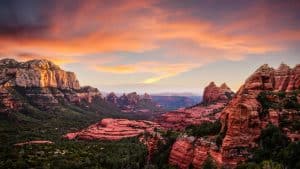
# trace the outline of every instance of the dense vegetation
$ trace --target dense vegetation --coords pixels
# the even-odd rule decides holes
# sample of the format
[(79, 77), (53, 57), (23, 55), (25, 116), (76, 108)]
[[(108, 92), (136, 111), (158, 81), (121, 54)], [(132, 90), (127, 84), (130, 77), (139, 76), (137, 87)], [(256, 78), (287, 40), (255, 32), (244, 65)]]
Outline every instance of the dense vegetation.
[(257, 98), (257, 99), (260, 103), (262, 107), (262, 111), (260, 113), (261, 117), (265, 116), (270, 108), (277, 109), (292, 109), (298, 111), (300, 111), (300, 105), (297, 101), (297, 96), (300, 92), (300, 90), (296, 90), (292, 92), (278, 92), (264, 91), (259, 94)]
[(1, 155), (0, 168), (51, 168), (64, 169), (68, 168), (72, 169), (81, 168), (103, 168), (114, 169), (127, 168), (138, 169), (144, 167), (147, 153), (146, 147), (140, 143), (138, 139), (134, 138), (113, 142), (102, 142), (98, 141), (92, 142), (82, 141), (61, 141), (48, 145), (27, 145), (20, 147), (8, 147), (1, 150)]
[(165, 132), (162, 132), (162, 137), (166, 138), (164, 143), (162, 142), (159, 143), (158, 148), (154, 154), (150, 164), (145, 167), (148, 169), (169, 169), (174, 168), (168, 165), (168, 160), (170, 152), (172, 148), (172, 146), (176, 140), (179, 134), (180, 133), (173, 131), (169, 130)]
[(269, 124), (262, 132), (259, 141), (259, 148), (253, 150), (253, 157), (249, 159), (249, 162), (245, 164), (239, 166), (238, 169), (248, 169), (265, 168), (269, 166), (269, 168), (279, 169), (283, 168), (290, 169), (300, 168), (300, 142), (290, 142), (285, 134), (277, 127), (271, 124)]
[[(288, 115), (281, 115), (278, 128), (270, 123), (262, 132), (258, 141), (259, 147), (253, 150), (253, 155), (246, 164), (239, 165), (237, 169), (258, 169), (262, 168), (283, 169), (291, 169), (300, 168), (300, 142), (291, 142), (288, 138), (282, 131), (283, 128), (286, 128), (292, 131), (299, 131), (300, 127), (300, 121), (296, 119), (292, 120), (288, 118)], [(258, 95), (257, 99), (260, 103), (262, 107), (260, 114), (262, 118), (268, 115), (269, 109), (274, 109), (282, 111), (294, 111), (294, 113), (300, 113), (300, 105), (297, 101), (297, 96), (300, 92), (300, 90), (296, 90), (292, 92), (274, 92), (266, 91), (262, 92)]]
[[(84, 102), (77, 105), (61, 101), (59, 105), (50, 106), (46, 109), (40, 107), (24, 95), (24, 92), (39, 92), (37, 88), (30, 91), (21, 89), (12, 89), (12, 92), (16, 98), (22, 101), (24, 109), (17, 111), (13, 111), (7, 114), (0, 114), (0, 168), (6, 169), (15, 168), (73, 168), (97, 168), (105, 169), (116, 168), (114, 169), (131, 168), (136, 169), (145, 167), (147, 152), (146, 147), (135, 138), (112, 142), (97, 141), (93, 142), (83, 141), (70, 141), (62, 139), (62, 135), (70, 132), (79, 130), (88, 126), (100, 120), (105, 117), (115, 117), (132, 118), (120, 113), (102, 100), (98, 100), (93, 104), (88, 107)], [(50, 145), (27, 145), (20, 147), (14, 145), (14, 144), (31, 140), (49, 140), (55, 143)]]
[(204, 122), (199, 125), (192, 125), (187, 127), (186, 130), (187, 134), (193, 136), (197, 137), (201, 137), (211, 135), (215, 135), (219, 133), (221, 129), (221, 124), (219, 120), (218, 120), (214, 122)]

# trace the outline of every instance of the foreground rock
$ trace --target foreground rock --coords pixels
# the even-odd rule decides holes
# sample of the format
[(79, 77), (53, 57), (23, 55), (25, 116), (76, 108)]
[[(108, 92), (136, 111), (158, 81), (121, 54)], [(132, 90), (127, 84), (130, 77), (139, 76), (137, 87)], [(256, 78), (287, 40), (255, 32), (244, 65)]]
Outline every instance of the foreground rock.
[[(235, 96), (228, 104), (218, 115), (222, 124), (222, 128), (220, 132), (225, 134), (220, 147), (216, 147), (216, 136), (209, 136), (205, 138), (184, 137), (178, 138), (172, 148), (169, 159), (169, 163), (182, 169), (186, 169), (191, 166), (195, 168), (202, 168), (203, 163), (209, 156), (220, 167), (231, 168), (235, 168), (237, 164), (246, 160), (251, 156), (250, 150), (259, 146), (257, 142), (262, 130), (270, 123), (281, 128), (282, 131), (288, 136), (291, 141), (300, 141), (300, 134), (298, 130), (293, 129), (292, 122), (300, 122), (300, 115), (295, 105), (300, 105), (300, 65), (297, 65), (292, 69), (283, 63), (278, 69), (273, 69), (267, 65), (263, 65), (252, 74), (241, 87)], [(183, 121), (186, 117), (181, 114), (170, 120), (175, 123)], [(194, 118), (201, 122), (201, 117), (197, 116)], [(212, 83), (210, 86), (214, 86)]]
[(228, 87), (226, 83), (224, 83), (219, 87), (213, 82), (211, 82), (206, 88), (205, 86), (203, 97), (203, 103), (208, 104), (210, 104), (216, 102), (227, 102), (231, 100), (234, 94), (234, 92)]
[(208, 138), (209, 139), (190, 137), (184, 136), (179, 138), (178, 138), (174, 145), (173, 144), (172, 149), (170, 153), (169, 162), (172, 166), (176, 166), (180, 169), (187, 169), (192, 166), (196, 169), (201, 169), (204, 163), (210, 155), (220, 167), (221, 161), (221, 155), (215, 143)]
[[(269, 109), (265, 111), (269, 112), (265, 115), (262, 114), (263, 108), (261, 104), (257, 99), (258, 95), (262, 92), (268, 91), (277, 92), (279, 91), (284, 92), (296, 91), (300, 86), (300, 65), (295, 66), (293, 69), (282, 63), (278, 69), (274, 69), (266, 65), (261, 66), (258, 70), (247, 79), (245, 83), (239, 90), (236, 96), (223, 111), (221, 117), (222, 127), (226, 134), (221, 149), (223, 163), (234, 167), (238, 162), (246, 160), (249, 155), (249, 149), (258, 146), (256, 143), (262, 129), (266, 127), (268, 123), (272, 123), (277, 126), (282, 119), (286, 117), (291, 121), (300, 119), (298, 112), (292, 109)], [(286, 134), (300, 137), (299, 132), (294, 133), (289, 130)], [(299, 94), (295, 97), (299, 97)]]

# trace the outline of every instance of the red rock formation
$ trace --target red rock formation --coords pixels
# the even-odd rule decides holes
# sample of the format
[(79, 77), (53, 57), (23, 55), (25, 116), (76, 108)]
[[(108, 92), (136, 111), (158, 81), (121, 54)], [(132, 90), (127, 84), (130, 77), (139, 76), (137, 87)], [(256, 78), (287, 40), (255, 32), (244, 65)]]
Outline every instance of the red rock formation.
[(15, 77), (9, 82), (14, 86), (25, 87), (53, 87), (63, 89), (68, 88), (75, 89), (79, 89), (80, 87), (78, 80), (73, 72), (67, 72), (62, 70), (57, 66), (51, 62), (46, 60), (33, 60), (26, 62), (17, 62), (11, 59), (4, 59), (0, 61), (0, 67), (1, 71), (0, 78), (1, 79), (5, 77), (11, 76)]
[(159, 122), (161, 126), (172, 129), (177, 130), (182, 130), (186, 127), (192, 125), (196, 125), (206, 121), (208, 121), (212, 122), (219, 118), (221, 110), (225, 107), (225, 103), (214, 103), (216, 104), (211, 104), (207, 106), (197, 106), (190, 108), (185, 109), (181, 109), (174, 111), (168, 112), (160, 116), (157, 121)]
[(226, 84), (227, 83), (223, 83), (220, 87), (216, 86), (214, 82), (211, 82), (206, 88), (205, 86), (203, 97), (203, 103), (209, 104), (215, 102), (219, 102), (224, 101), (222, 102), (227, 102), (232, 98), (234, 93), (231, 90)]
[[(158, 124), (150, 121), (140, 120), (117, 119), (105, 118), (107, 119), (103, 119), (98, 123), (94, 124), (90, 126), (86, 129), (76, 132), (72, 133), (68, 133), (62, 137), (67, 139), (71, 139), (92, 140), (120, 140), (126, 138), (141, 136), (140, 141), (146, 145), (149, 153), (148, 160), (150, 159), (152, 154), (156, 150), (159, 140), (162, 140), (162, 138), (159, 134), (155, 132), (156, 129), (161, 128)], [(144, 133), (148, 133), (145, 136)]]
[(239, 90), (235, 97), (223, 111), (221, 117), (223, 129), (227, 128), (226, 136), (224, 138), (221, 151), (223, 163), (232, 166), (236, 165), (237, 163), (246, 159), (249, 154), (248, 149), (257, 146), (255, 142), (259, 136), (262, 129), (270, 122), (277, 126), (278, 124), (280, 114), (279, 110), (269, 110), (269, 116), (262, 118), (258, 115), (261, 110), (261, 106), (256, 98), (261, 91), (289, 91), (299, 89), (300, 85), (300, 65), (297, 65), (295, 68), (291, 69), (286, 65), (282, 64), (277, 70), (271, 68), (267, 65), (262, 66), (252, 75), (248, 78), (243, 86)]
[[(243, 86), (239, 90), (236, 95), (223, 110), (220, 117), (222, 124), (222, 131), (226, 133), (220, 151), (216, 148), (214, 143), (198, 138), (191, 140), (185, 138), (177, 140), (173, 146), (169, 160), (170, 164), (177, 166), (182, 169), (185, 169), (192, 164), (194, 168), (201, 168), (201, 166), (209, 154), (216, 163), (220, 166), (225, 166), (233, 169), (238, 163), (246, 160), (250, 154), (249, 149), (258, 146), (256, 142), (260, 135), (262, 129), (264, 129), (269, 122), (279, 127), (279, 122), (283, 119), (290, 121), (295, 121), (300, 119), (300, 117), (296, 110), (288, 109), (269, 109), (267, 114), (263, 118), (260, 114), (262, 107), (260, 103), (257, 99), (258, 95), (263, 91), (271, 91), (275, 92), (282, 91), (289, 92), (300, 88), (300, 65), (298, 65), (292, 69), (283, 64), (277, 69), (270, 68), (266, 65), (261, 66), (255, 73), (248, 78)], [(298, 141), (300, 138), (300, 132), (291, 130), (288, 126), (282, 129), (292, 141)], [(187, 117), (181, 113), (175, 117), (175, 113), (172, 115), (165, 115), (169, 117), (171, 122), (177, 123), (181, 123)], [(268, 95), (267, 100), (280, 104), (283, 101), (274, 95)], [(209, 91), (217, 87), (211, 82)], [(200, 121), (202, 117), (193, 117)], [(299, 104), (299, 93), (296, 100)], [(225, 84), (223, 87), (226, 88)]]
[(197, 139), (193, 137), (182, 137), (177, 139), (177, 140), (172, 147), (169, 158), (169, 164), (173, 166), (177, 166), (180, 169), (187, 169), (191, 166), (196, 169), (201, 169), (206, 159), (210, 156), (214, 159), (219, 166), (221, 163), (221, 156), (219, 152), (217, 152), (217, 148), (215, 144), (211, 141), (208, 139), (199, 138)]
[(98, 98), (102, 98), (102, 96), (98, 89), (87, 86), (85, 87), (80, 87), (77, 79), (74, 73), (64, 71), (50, 61), (44, 60), (34, 60), (26, 62), (18, 62), (12, 59), (4, 59), (0, 61), (0, 105), (1, 107), (0, 112), (9, 112), (12, 110), (17, 110), (22, 109), (22, 102), (18, 100), (20, 94), (23, 97), (29, 98), (31, 103), (41, 109), (47, 110), (56, 106), (61, 102), (64, 101), (76, 104), (85, 104), (84, 108), (93, 102), (92, 101)]
[(146, 132), (151, 133), (153, 133), (155, 128), (160, 128), (160, 127), (157, 123), (149, 121), (139, 120), (117, 119), (105, 118), (107, 119), (103, 119), (98, 123), (94, 124), (88, 127), (88, 128), (78, 132), (65, 134), (67, 135), (63, 136), (68, 139), (72, 139), (77, 138), (75, 139), (92, 140), (119, 140), (125, 138), (131, 137), (135, 137)]

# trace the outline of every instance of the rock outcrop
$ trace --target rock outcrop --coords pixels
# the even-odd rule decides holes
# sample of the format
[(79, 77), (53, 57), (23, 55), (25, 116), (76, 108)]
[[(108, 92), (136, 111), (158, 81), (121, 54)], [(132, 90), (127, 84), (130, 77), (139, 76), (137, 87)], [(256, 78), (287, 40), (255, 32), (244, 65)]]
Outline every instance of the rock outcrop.
[[(224, 134), (221, 146), (218, 148), (215, 143), (214, 136), (210, 136), (205, 138), (198, 138), (188, 137), (178, 138), (172, 148), (169, 159), (169, 163), (174, 166), (177, 166), (181, 169), (186, 169), (190, 166), (197, 168), (201, 168), (205, 159), (209, 156), (214, 160), (219, 167), (231, 168), (235, 168), (237, 164), (246, 160), (251, 156), (251, 149), (258, 147), (258, 140), (262, 130), (270, 123), (281, 128), (282, 131), (288, 136), (291, 141), (300, 141), (300, 133), (290, 125), (296, 121), (300, 121), (297, 105), (299, 106), (300, 88), (300, 65), (296, 65), (293, 69), (282, 63), (278, 69), (273, 69), (267, 65), (263, 65), (250, 76), (241, 87), (233, 98), (218, 115), (217, 119), (219, 118), (222, 124), (222, 128), (220, 132)], [(180, 116), (173, 115), (168, 118), (175, 123), (179, 123), (183, 120), (178, 119), (186, 119), (181, 112)], [(211, 83), (208, 91), (217, 87)], [(191, 119), (203, 120), (203, 117), (199, 116)], [(206, 103), (210, 102), (215, 99), (206, 99)], [(209, 93), (217, 93), (219, 92), (207, 92)], [(227, 88), (225, 85), (221, 88)], [(272, 107), (271, 105), (277, 105)]]
[(177, 139), (177, 140), (172, 147), (172, 149), (170, 153), (169, 162), (172, 166), (176, 166), (180, 169), (187, 169), (191, 167), (195, 168), (196, 169), (201, 169), (204, 163), (209, 156), (211, 156), (220, 167), (220, 162), (221, 156), (219, 152), (216, 150), (218, 149), (214, 142), (210, 141), (212, 140), (201, 138), (197, 138), (184, 136)]
[(141, 142), (147, 146), (148, 151), (148, 155), (147, 160), (150, 160), (154, 152), (157, 148), (158, 142), (163, 140), (159, 133), (156, 132), (156, 130), (161, 128), (157, 123), (149, 121), (141, 120), (116, 119), (115, 119), (107, 118), (102, 120), (98, 123), (94, 124), (90, 126), (86, 129), (76, 132), (66, 134), (63, 138), (69, 139), (92, 140), (108, 140), (112, 141), (119, 140), (126, 138), (134, 137), (138, 137)]
[(218, 119), (219, 119), (221, 111), (225, 106), (225, 103), (219, 103), (211, 104), (207, 106), (202, 106), (202, 105), (184, 109), (180, 109), (175, 111), (168, 112), (161, 115), (157, 120), (162, 127), (175, 130), (182, 130), (191, 125), (198, 125), (204, 122), (213, 122)]
[(0, 61), (0, 68), (1, 70), (0, 79), (4, 79), (7, 77), (13, 77), (10, 79), (10, 83), (12, 86), (27, 87), (41, 87), (39, 88), (48, 87), (53, 87), (61, 89), (65, 89), (69, 88), (74, 89), (80, 89), (79, 82), (73, 72), (67, 72), (61, 69), (56, 65), (49, 61), (45, 60), (33, 60), (26, 62), (18, 62), (12, 59), (4, 59)]
[(157, 123), (149, 121), (139, 120), (117, 119), (105, 118), (107, 119), (103, 119), (98, 123), (94, 124), (90, 126), (86, 129), (73, 133), (69, 133), (65, 135), (65, 138), (69, 139), (73, 139), (94, 140), (119, 140), (124, 138), (135, 137), (140, 135), (146, 132), (150, 133), (154, 133), (155, 128), (160, 128), (160, 127)]
[[(65, 71), (61, 69), (56, 65), (49, 61), (45, 60), (33, 60), (25, 62), (18, 62), (12, 59), (4, 59), (0, 61), (0, 105), (1, 107), (0, 112), (8, 113), (13, 111), (22, 110), (26, 104), (30, 104), (43, 110), (47, 110), (53, 108), (63, 102), (67, 102), (73, 104), (81, 105), (86, 108), (95, 100), (103, 98), (98, 89), (90, 87), (91, 86), (80, 87), (79, 83), (74, 73)], [(28, 103), (25, 104), (24, 100), (28, 99)]]
[(296, 65), (293, 69), (282, 63), (278, 69), (273, 69), (267, 65), (263, 65), (258, 69), (248, 78), (243, 86), (239, 90), (236, 95), (226, 108), (222, 111), (221, 119), (223, 131), (226, 133), (221, 149), (223, 163), (233, 167), (239, 162), (247, 159), (249, 153), (249, 149), (257, 146), (256, 142), (263, 128), (265, 128), (268, 123), (273, 123), (274, 125), (278, 125), (279, 119), (284, 117), (286, 113), (296, 118), (295, 116), (299, 116), (294, 110), (271, 109), (265, 110), (269, 112), (266, 116), (262, 116), (261, 113), (264, 108), (257, 99), (258, 95), (262, 92), (270, 91), (271, 92), (279, 92), (277, 91), (285, 92), (294, 91), (300, 88), (300, 65)]
[(210, 104), (216, 102), (226, 102), (230, 101), (234, 94), (234, 92), (228, 87), (226, 83), (224, 83), (219, 87), (213, 82), (211, 82), (206, 88), (205, 86), (203, 97), (203, 103), (208, 104)]

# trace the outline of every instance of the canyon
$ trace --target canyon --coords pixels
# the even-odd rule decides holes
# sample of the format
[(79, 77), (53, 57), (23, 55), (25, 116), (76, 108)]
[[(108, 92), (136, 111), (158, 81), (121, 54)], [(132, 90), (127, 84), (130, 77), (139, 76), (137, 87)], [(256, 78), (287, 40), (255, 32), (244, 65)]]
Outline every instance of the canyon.
[[(48, 60), (35, 60), (24, 62), (18, 62), (12, 59), (2, 59), (0, 63), (0, 115), (9, 121), (14, 121), (14, 125), (24, 127), (26, 132), (29, 124), (35, 124), (33, 128), (44, 134), (45, 130), (37, 130), (43, 126), (67, 140), (78, 141), (111, 141), (115, 142), (132, 138), (137, 138), (139, 142), (146, 146), (148, 153), (146, 162), (150, 163), (155, 153), (159, 152), (162, 145), (166, 145), (168, 138), (164, 135), (169, 131), (179, 133), (170, 146), (167, 158), (168, 164), (180, 169), (195, 168), (202, 168), (208, 159), (212, 160), (219, 168), (236, 168), (240, 163), (244, 163), (253, 155), (251, 150), (260, 147), (259, 142), (262, 131), (271, 124), (279, 128), (291, 142), (298, 142), (300, 138), (299, 131), (294, 123), (300, 121), (299, 109), (300, 99), (300, 64), (291, 69), (287, 64), (282, 64), (276, 69), (264, 64), (249, 76), (239, 90), (235, 93), (224, 83), (219, 86), (212, 82), (205, 87), (202, 101), (192, 106), (175, 110), (164, 112), (160, 106), (154, 102), (150, 94), (139, 95), (135, 92), (118, 96), (114, 93), (109, 93), (106, 97), (96, 88), (88, 86), (81, 86), (74, 73), (63, 70)], [(56, 144), (53, 140), (45, 140), (50, 137), (38, 137), (34, 136), (27, 140), (18, 139), (11, 144), (19, 147), (34, 144)], [(217, 125), (220, 124), (220, 131), (203, 135), (192, 135), (198, 132), (197, 127), (204, 125)]]

